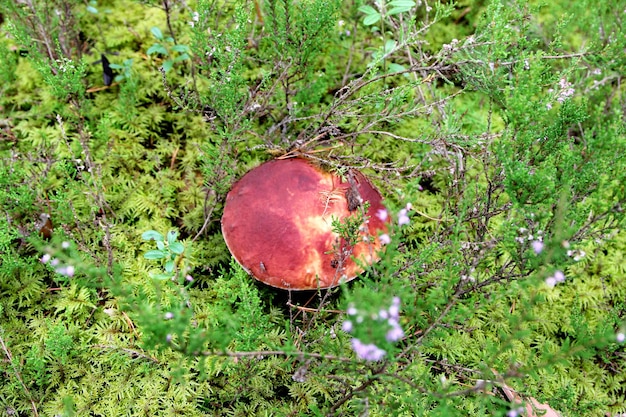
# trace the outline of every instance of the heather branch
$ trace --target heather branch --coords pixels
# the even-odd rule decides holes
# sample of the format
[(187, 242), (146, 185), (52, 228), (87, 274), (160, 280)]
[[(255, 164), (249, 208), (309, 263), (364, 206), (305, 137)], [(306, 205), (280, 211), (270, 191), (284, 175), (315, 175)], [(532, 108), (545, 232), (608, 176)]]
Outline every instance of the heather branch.
[(323, 359), (327, 360), (345, 362), (354, 362), (354, 359), (340, 356), (298, 351), (270, 350), (266, 351), (205, 351), (200, 354), (200, 356), (222, 356), (236, 358), (252, 357), (259, 359), (265, 356), (274, 356), (295, 357), (303, 360), (309, 358)]
[(6, 345), (2, 336), (3, 330), (4, 329), (0, 328), (0, 343), (7, 359), (13, 369), (15, 375), (23, 389), (29, 400), (30, 401), (32, 410), (35, 417), (39, 416), (36, 405), (28, 388), (24, 382), (20, 373), (16, 366), (12, 355), (10, 351)]

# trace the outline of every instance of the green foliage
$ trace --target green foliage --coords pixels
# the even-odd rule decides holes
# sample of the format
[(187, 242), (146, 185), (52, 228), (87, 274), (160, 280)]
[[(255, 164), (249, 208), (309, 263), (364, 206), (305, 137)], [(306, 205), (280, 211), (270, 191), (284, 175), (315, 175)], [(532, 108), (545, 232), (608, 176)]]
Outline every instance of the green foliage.
[[(623, 1), (598, 5), (588, 0), (544, 3), (503, 0), (434, 3), (394, 0), (347, 3), (334, 0), (198, 1), (64, 0), (19, 2), (0, 0), (0, 357), (0, 415), (373, 415), (503, 415), (514, 409), (498, 388), (505, 384), (570, 416), (601, 416), (626, 412), (624, 345), (625, 321), (626, 179), (623, 70), (626, 39), (622, 16)], [(362, 169), (385, 194), (389, 224), (379, 262), (366, 268), (361, 277), (336, 289), (303, 294), (276, 291), (254, 281), (230, 256), (219, 227), (222, 206), (233, 182), (252, 166), (277, 155), (306, 157), (335, 172)], [(334, 222), (335, 231), (350, 245), (360, 240), (367, 204), (347, 220)], [(115, 83), (103, 86), (101, 54), (110, 59)]]
[[(179, 273), (178, 269), (184, 257), (185, 246), (177, 240), (178, 233), (174, 231), (167, 232), (167, 239), (161, 234), (153, 230), (142, 233), (143, 240), (155, 240), (158, 249), (148, 251), (144, 254), (144, 258), (150, 260), (163, 260), (164, 264), (165, 274), (153, 275), (155, 279), (175, 279)], [(187, 269), (183, 267), (182, 270), (184, 271)]]
[(392, 16), (397, 14), (409, 12), (415, 7), (416, 3), (411, 0), (394, 0), (387, 2), (383, 2), (377, 5), (381, 10), (377, 10), (373, 7), (369, 5), (364, 5), (359, 7), (359, 11), (366, 15), (363, 20), (363, 25), (369, 26), (378, 23), (385, 16)]
[[(174, 38), (170, 36), (165, 37), (158, 27), (154, 27), (150, 30), (157, 42), (150, 47), (146, 52), (147, 55), (161, 54), (167, 58), (163, 63), (161, 68), (165, 72), (171, 71), (175, 63), (190, 59), (188, 52), (190, 48), (186, 45), (182, 45), (176, 44)], [(173, 56), (175, 52), (178, 56)]]

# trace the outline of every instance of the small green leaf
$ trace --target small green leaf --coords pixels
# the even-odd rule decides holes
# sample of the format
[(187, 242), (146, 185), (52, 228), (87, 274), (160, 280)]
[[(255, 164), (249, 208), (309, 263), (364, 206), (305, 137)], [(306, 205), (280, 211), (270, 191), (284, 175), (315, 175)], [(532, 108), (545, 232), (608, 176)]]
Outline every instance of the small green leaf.
[(389, 74), (403, 71), (405, 70), (405, 67), (399, 64), (393, 63), (389, 63), (388, 66), (388, 72)]
[(171, 274), (159, 273), (157, 274), (153, 274), (151, 275), (153, 279), (160, 280), (167, 280), (171, 278)]
[(394, 40), (387, 40), (384, 47), (384, 53), (387, 54), (391, 53), (396, 47), (397, 46), (397, 42)]
[(152, 260), (161, 259), (165, 257), (165, 253), (163, 251), (159, 250), (150, 250), (144, 254), (144, 258), (147, 259)]
[(185, 53), (181, 55), (174, 59), (174, 62), (178, 62), (190, 59), (189, 55)]
[(391, 9), (387, 12), (388, 17), (389, 16), (394, 15), (406, 12), (410, 10), (412, 8), (396, 7)]
[(175, 262), (171, 260), (165, 263), (165, 268), (166, 272), (171, 273), (174, 271)]
[(163, 35), (161, 31), (158, 27), (152, 27), (151, 30), (152, 33), (155, 38), (159, 40), (163, 40)]
[(182, 53), (185, 53), (189, 51), (189, 47), (186, 45), (175, 45), (171, 47), (171, 50)]
[(364, 18), (363, 23), (364, 25), (368, 26), (372, 25), (376, 23), (381, 19), (381, 15), (380, 14), (376, 12), (375, 14), (368, 15)]
[(367, 5), (363, 5), (358, 8), (358, 12), (359, 11), (367, 15), (378, 14), (378, 12), (371, 6)]
[(157, 248), (162, 251), (166, 250), (165, 249), (165, 243), (162, 241), (157, 241)]
[(167, 60), (163, 63), (162, 67), (165, 72), (167, 72), (171, 70), (173, 66), (174, 62), (173, 60)]
[(176, 231), (169, 231), (167, 234), (167, 241), (169, 246), (171, 246), (176, 241), (178, 234)]
[(169, 54), (168, 53), (167, 49), (160, 44), (156, 44), (152, 45), (147, 51), (147, 55), (151, 55), (157, 53), (162, 54), (167, 56)]
[(180, 242), (173, 242), (169, 247), (170, 251), (174, 253), (179, 255), (183, 253), (185, 248), (184, 249), (184, 245)]
[(415, 6), (416, 5), (415, 1), (411, 0), (393, 0), (387, 4), (387, 6), (400, 8), (401, 7), (407, 8), (407, 10)]
[[(162, 234), (154, 230), (150, 230), (145, 232), (141, 235), (143, 240), (149, 240), (161, 241), (165, 240)], [(110, 66), (113, 68), (114, 63)]]

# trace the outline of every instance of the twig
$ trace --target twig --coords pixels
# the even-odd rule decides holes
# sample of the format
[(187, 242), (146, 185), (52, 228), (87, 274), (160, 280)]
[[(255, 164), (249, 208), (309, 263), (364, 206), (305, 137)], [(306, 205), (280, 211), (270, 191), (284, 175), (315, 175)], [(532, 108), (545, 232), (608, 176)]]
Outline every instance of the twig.
[(168, 29), (173, 40), (174, 44), (177, 44), (176, 38), (171, 22), (171, 12), (170, 5), (168, 0), (163, 0), (163, 8), (166, 14), (166, 20), (168, 28)]
[(339, 310), (328, 310), (312, 308), (295, 305), (290, 302), (287, 302), (287, 306), (295, 308), (306, 312), (318, 313), (322, 312), (340, 314), (344, 313), (343, 311)]
[(158, 359), (147, 355), (135, 350), (128, 348), (124, 348), (111, 345), (96, 344), (92, 346), (101, 349), (117, 350), (128, 354), (133, 357), (146, 359), (158, 364), (160, 363)]
[(234, 351), (236, 352), (228, 351), (205, 351), (200, 354), (202, 356), (221, 356), (237, 358), (250, 357), (254, 357), (261, 358), (265, 356), (273, 356), (296, 357), (300, 359), (311, 358), (323, 359), (344, 362), (352, 362), (356, 361), (352, 358), (308, 352), (298, 351), (269, 350), (267, 351)]
[(12, 367), (16, 377), (20, 383), (30, 402), (34, 417), (38, 417), (39, 416), (36, 405), (26, 385), (23, 380), (19, 371), (15, 365), (12, 355), (5, 343), (0, 332), (0, 344), (8, 360)]
[(434, 218), (427, 215), (426, 214), (414, 209), (412, 210), (415, 211), (415, 212), (423, 217), (424, 217), (433, 221), (442, 222), (453, 222), (456, 220), (450, 219)]
[(373, 372), (371, 377), (365, 381), (358, 387), (352, 390), (341, 399), (332, 406), (328, 415), (333, 415), (336, 410), (349, 400), (356, 394), (367, 389), (370, 386), (377, 380), (378, 375), (383, 374), (389, 362), (385, 361), (380, 368), (374, 371)]

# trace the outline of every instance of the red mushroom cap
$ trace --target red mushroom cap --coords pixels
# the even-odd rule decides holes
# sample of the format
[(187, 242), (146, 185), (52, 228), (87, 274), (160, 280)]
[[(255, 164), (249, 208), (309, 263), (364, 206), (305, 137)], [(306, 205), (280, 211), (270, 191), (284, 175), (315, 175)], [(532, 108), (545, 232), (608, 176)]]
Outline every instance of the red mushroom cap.
[[(361, 173), (354, 170), (350, 171), (349, 178), (343, 179), (301, 158), (268, 161), (251, 170), (235, 183), (226, 198), (222, 223), (222, 232), (229, 250), (242, 267), (257, 279), (271, 286), (294, 290), (307, 290), (332, 287), (352, 279), (362, 271), (360, 262), (371, 263), (378, 259), (378, 252), (381, 246), (377, 236), (380, 231), (386, 231), (387, 225), (375, 213), (384, 208), (381, 195)], [(365, 219), (360, 229), (361, 238), (352, 246), (333, 231), (332, 219), (344, 219), (349, 216), (358, 216), (362, 210), (361, 199), (370, 203)]]

